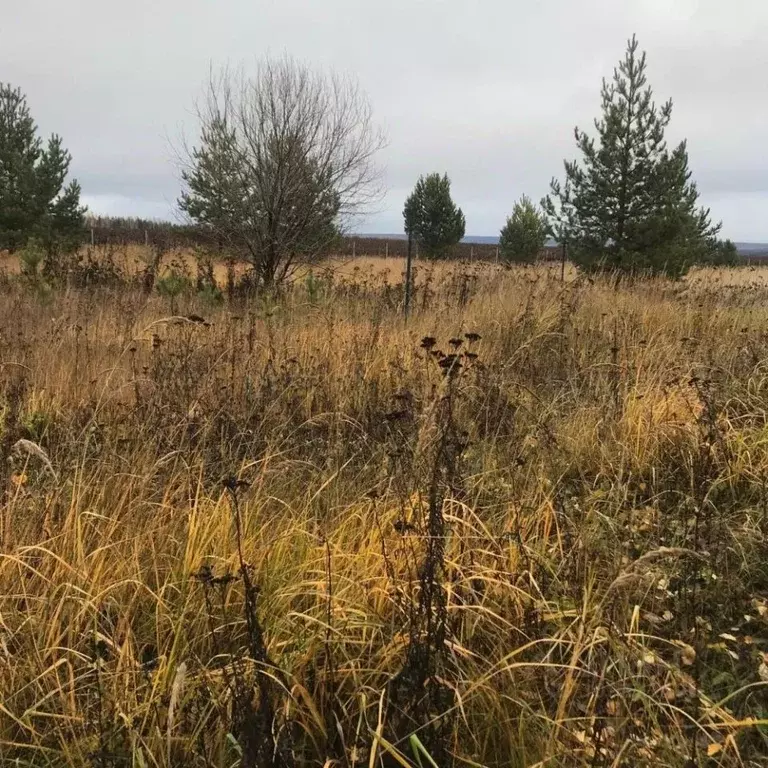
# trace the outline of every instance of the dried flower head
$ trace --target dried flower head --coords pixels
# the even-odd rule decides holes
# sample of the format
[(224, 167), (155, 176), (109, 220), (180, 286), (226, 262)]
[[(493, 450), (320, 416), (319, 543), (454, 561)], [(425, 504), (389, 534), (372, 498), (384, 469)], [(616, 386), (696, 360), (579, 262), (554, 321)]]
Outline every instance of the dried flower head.
[(404, 534), (408, 532), (412, 532), (416, 530), (415, 526), (412, 524), (403, 520), (398, 520), (392, 525), (395, 531), (400, 534)]
[(238, 478), (234, 476), (229, 476), (223, 480), (223, 484), (224, 488), (233, 493), (234, 493), (241, 488), (246, 488), (250, 487), (250, 483), (244, 480)]
[(446, 372), (456, 371), (462, 367), (457, 355), (453, 354), (449, 354), (444, 356), (439, 362), (439, 366)]

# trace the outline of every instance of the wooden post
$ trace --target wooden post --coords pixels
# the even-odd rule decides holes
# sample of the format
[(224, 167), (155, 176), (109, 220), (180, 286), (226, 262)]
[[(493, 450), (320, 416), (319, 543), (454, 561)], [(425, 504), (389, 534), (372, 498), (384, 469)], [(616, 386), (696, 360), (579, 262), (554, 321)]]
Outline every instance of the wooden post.
[(389, 244), (386, 240), (385, 253), (386, 258), (390, 257), (389, 256)]
[(353, 260), (356, 256), (356, 240), (353, 239), (352, 248), (352, 254)]
[(567, 254), (567, 246), (565, 242), (562, 243), (561, 268), (561, 283), (564, 283), (565, 273), (565, 269)]
[(470, 248), (470, 262), (473, 262), (474, 258), (474, 248), (472, 245)]
[(145, 243), (145, 246), (148, 246), (149, 242), (148, 231), (146, 228), (144, 233), (145, 237), (144, 239)]
[(498, 265), (499, 259), (499, 247), (497, 244), (495, 251), (495, 261)]
[(91, 246), (93, 247), (95, 243), (94, 230), (92, 226), (90, 229), (90, 238)]
[(404, 310), (405, 318), (407, 319), (409, 315), (411, 298), (412, 262), (412, 237), (409, 232), (408, 239), (406, 262), (405, 291)]

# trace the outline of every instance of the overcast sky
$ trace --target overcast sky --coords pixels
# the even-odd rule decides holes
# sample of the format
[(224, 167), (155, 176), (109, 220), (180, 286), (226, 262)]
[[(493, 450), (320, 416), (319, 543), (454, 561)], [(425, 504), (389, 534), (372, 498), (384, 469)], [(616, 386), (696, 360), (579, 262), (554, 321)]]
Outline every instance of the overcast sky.
[(171, 217), (180, 188), (168, 140), (195, 129), (190, 110), (211, 65), (250, 63), (260, 56), (288, 53), (306, 62), (357, 76), (390, 140), (382, 156), (388, 193), (378, 212), (360, 224), (361, 231), (401, 232), (403, 201), (421, 172), (446, 171), (452, 179), (454, 197), (467, 214), (467, 234), (496, 235), (515, 201), (523, 192), (539, 201), (553, 175), (561, 175), (563, 158), (574, 156), (573, 126), (589, 127), (598, 113), (600, 83), (623, 55), (626, 39), (635, 32), (649, 57), (649, 79), (659, 102), (672, 96), (675, 106), (668, 139), (688, 138), (690, 162), (704, 202), (723, 223), (723, 234), (739, 241), (768, 241), (768, 0), (442, 0), (303, 0), (0, 0), (0, 79), (22, 87), (43, 134), (58, 131), (74, 157), (72, 169), (82, 186), (85, 201), (95, 213)]

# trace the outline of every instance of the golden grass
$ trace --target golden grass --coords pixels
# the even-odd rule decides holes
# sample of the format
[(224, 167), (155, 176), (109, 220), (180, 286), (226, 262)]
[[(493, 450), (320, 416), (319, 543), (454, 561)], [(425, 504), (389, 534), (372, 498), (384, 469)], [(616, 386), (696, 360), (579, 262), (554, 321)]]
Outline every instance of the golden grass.
[[(0, 493), (0, 764), (82, 766), (267, 765), (247, 752), (247, 728), (237, 720), (238, 686), (254, 687), (265, 674), (274, 677), (272, 722), (294, 765), (417, 765), (416, 746), (391, 699), (392, 682), (426, 632), (416, 616), (423, 599), (428, 520), (437, 512), (446, 523), (445, 566), (438, 572), (447, 615), (446, 635), (429, 672), (449, 694), (416, 733), (459, 765), (520, 766), (759, 765), (767, 748), (768, 542), (766, 529), (768, 292), (754, 272), (697, 273), (680, 285), (658, 280), (619, 288), (570, 276), (563, 286), (554, 266), (505, 271), (490, 265), (420, 265), (414, 316), (405, 324), (400, 314), (400, 262), (374, 259), (323, 265), (311, 292), (303, 274), (288, 295), (213, 308), (183, 297), (178, 314), (202, 314), (211, 325), (169, 318), (168, 303), (130, 288), (38, 292), (9, 278), (0, 295)], [(238, 509), (250, 577), (259, 590), (256, 610), (274, 668), (251, 658), (235, 525)], [(449, 339), (477, 332), (457, 376), (447, 376), (419, 343), (430, 335), (447, 354)], [(21, 438), (41, 446), (57, 475), (53, 477), (39, 457), (14, 447)], [(222, 484), (230, 476), (248, 482), (233, 497)]]

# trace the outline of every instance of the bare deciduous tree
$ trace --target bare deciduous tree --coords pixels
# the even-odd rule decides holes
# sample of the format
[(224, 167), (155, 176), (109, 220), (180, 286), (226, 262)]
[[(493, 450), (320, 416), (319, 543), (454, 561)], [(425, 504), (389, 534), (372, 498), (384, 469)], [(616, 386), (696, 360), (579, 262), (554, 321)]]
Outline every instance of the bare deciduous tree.
[(252, 263), (261, 285), (269, 287), (288, 278), (298, 265), (319, 259), (354, 217), (368, 210), (381, 195), (381, 174), (374, 157), (385, 141), (373, 121), (370, 103), (353, 80), (317, 72), (289, 58), (262, 60), (253, 76), (227, 69), (211, 75), (204, 96), (195, 110), (201, 129), (197, 147), (184, 143), (179, 154), (184, 188), (178, 205), (187, 216), (208, 230), (231, 253)]

